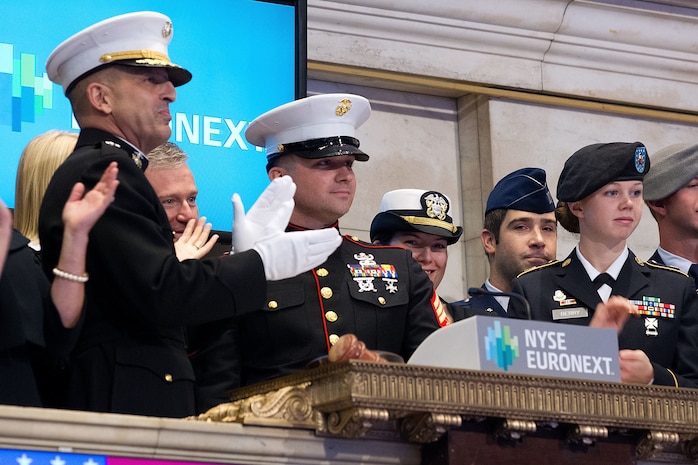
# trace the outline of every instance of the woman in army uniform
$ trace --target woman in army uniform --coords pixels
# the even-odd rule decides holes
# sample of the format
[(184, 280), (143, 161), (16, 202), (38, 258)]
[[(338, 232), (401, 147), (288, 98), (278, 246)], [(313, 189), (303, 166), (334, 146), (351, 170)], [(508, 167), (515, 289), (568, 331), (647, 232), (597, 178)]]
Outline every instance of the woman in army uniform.
[[(698, 300), (691, 279), (680, 271), (643, 262), (625, 244), (641, 219), (643, 179), (650, 166), (650, 161), (643, 143), (621, 143), (595, 144), (579, 149), (566, 162), (558, 182), (556, 215), (561, 225), (570, 232), (579, 233), (579, 243), (565, 260), (553, 262), (522, 273), (514, 282), (513, 291), (523, 295), (529, 300), (533, 319), (588, 326), (599, 303), (606, 302), (611, 294), (628, 298), (637, 308), (637, 315), (629, 318), (619, 333), (621, 380), (632, 383), (695, 387), (698, 379)], [(526, 310), (515, 305), (511, 316), (526, 318)]]

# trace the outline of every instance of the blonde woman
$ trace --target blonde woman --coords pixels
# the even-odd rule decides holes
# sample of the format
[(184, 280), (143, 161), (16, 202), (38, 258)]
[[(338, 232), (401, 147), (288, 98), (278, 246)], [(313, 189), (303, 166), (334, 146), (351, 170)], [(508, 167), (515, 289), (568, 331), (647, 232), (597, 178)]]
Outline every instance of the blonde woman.
[(47, 187), (55, 171), (74, 150), (77, 140), (77, 134), (65, 131), (51, 130), (33, 138), (24, 149), (20, 158), (16, 178), (14, 218), (14, 227), (30, 240), (29, 246), (36, 250), (40, 250), (38, 227), (39, 210)]

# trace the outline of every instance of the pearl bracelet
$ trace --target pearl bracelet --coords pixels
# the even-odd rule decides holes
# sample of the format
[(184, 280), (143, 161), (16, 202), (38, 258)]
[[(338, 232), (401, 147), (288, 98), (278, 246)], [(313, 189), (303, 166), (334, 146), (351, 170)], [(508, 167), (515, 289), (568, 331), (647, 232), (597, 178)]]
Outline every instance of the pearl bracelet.
[(70, 273), (64, 271), (57, 268), (53, 268), (52, 272), (56, 277), (76, 282), (83, 283), (87, 282), (90, 276), (86, 273), (83, 275), (77, 275)]

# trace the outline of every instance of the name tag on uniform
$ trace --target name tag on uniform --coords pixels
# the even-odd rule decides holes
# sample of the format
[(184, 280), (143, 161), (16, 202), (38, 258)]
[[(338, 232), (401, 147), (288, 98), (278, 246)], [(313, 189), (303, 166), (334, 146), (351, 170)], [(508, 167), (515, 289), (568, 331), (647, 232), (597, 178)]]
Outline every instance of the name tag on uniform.
[(587, 308), (581, 307), (574, 307), (576, 308), (560, 309), (552, 310), (552, 317), (554, 321), (559, 320), (571, 319), (578, 318), (584, 318), (589, 316), (589, 312)]

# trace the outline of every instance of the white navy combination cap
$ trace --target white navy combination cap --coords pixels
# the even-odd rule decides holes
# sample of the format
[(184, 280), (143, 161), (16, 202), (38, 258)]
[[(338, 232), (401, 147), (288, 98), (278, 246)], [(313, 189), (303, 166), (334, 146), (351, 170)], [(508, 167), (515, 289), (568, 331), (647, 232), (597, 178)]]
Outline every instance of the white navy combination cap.
[(171, 62), (168, 53), (168, 46), (173, 36), (173, 26), (169, 17), (157, 12), (144, 11), (125, 14), (103, 20), (77, 33), (64, 41), (53, 50), (46, 63), (47, 73), (50, 80), (62, 86), (66, 95), (81, 78), (107, 65), (114, 64), (136, 66), (165, 68), (174, 87), (190, 82), (192, 76), (189, 71)]
[(372, 241), (385, 234), (392, 234), (402, 231), (416, 231), (436, 235), (446, 238), (449, 245), (458, 241), (463, 232), (463, 228), (454, 224), (452, 218), (449, 214), (451, 205), (450, 199), (446, 195), (439, 192), (416, 189), (399, 189), (388, 192), (383, 196), (380, 207), (380, 212), (374, 217), (370, 229), (370, 236)]
[(370, 157), (359, 149), (359, 140), (355, 137), (356, 131), (370, 116), (371, 106), (367, 99), (359, 95), (340, 93), (331, 93), (302, 98), (277, 107), (255, 118), (249, 125), (245, 132), (245, 137), (251, 144), (265, 148), (268, 161), (286, 154), (294, 154), (304, 158), (321, 158), (342, 155), (354, 155), (357, 161), (367, 161)]

